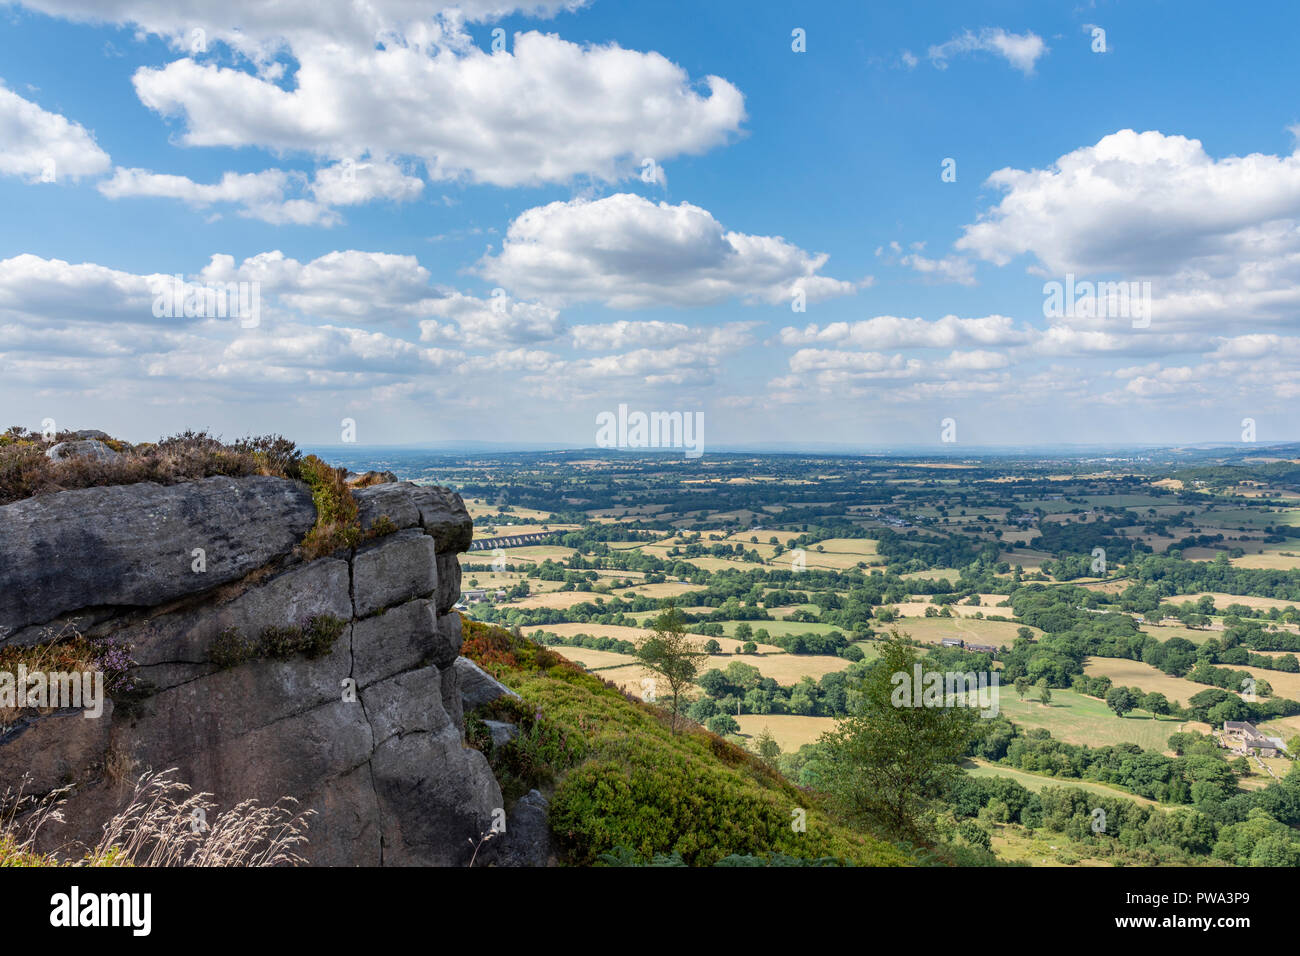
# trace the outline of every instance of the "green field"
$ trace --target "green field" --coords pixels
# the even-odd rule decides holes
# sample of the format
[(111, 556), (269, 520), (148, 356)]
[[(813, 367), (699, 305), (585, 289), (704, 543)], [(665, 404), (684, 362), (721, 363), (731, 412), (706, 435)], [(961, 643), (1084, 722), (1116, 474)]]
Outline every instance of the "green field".
[(1044, 727), (1056, 738), (1074, 744), (1096, 746), (1135, 743), (1144, 748), (1163, 752), (1167, 751), (1169, 736), (1182, 728), (1182, 722), (1173, 718), (1153, 718), (1144, 712), (1134, 712), (1123, 718), (1117, 717), (1103, 701), (1081, 695), (1067, 689), (1053, 689), (1051, 705), (1043, 707), (1032, 689), (1022, 702), (1012, 687), (1003, 687), (1000, 696), (1001, 713), (1017, 724), (1027, 727)]
[(1158, 805), (1155, 801), (1106, 784), (1065, 777), (1054, 777), (1032, 773), (975, 759), (964, 766), (973, 777), (998, 776), (1010, 778), (1032, 792), (1038, 792), (1045, 786), (1058, 786), (1076, 788), (1104, 796), (1117, 797), (1152, 806)]

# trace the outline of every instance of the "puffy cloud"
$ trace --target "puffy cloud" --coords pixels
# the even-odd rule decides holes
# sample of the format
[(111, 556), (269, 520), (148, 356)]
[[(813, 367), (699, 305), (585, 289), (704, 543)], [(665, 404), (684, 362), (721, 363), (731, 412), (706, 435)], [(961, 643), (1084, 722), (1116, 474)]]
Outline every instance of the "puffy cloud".
[(1030, 31), (1023, 34), (1010, 33), (1001, 28), (983, 28), (977, 33), (967, 30), (947, 42), (929, 47), (928, 55), (934, 65), (941, 69), (946, 69), (949, 59), (955, 56), (980, 51), (994, 53), (1028, 76), (1033, 72), (1038, 59), (1049, 51), (1042, 38)]
[(284, 304), (304, 313), (325, 318), (372, 321), (414, 318), (420, 314), (426, 300), (435, 297), (429, 283), (429, 273), (414, 256), (347, 250), (328, 253), (306, 263), (290, 258), (278, 250), (247, 258), (237, 265), (232, 255), (213, 255), (209, 264), (199, 274), (203, 281), (220, 282), (243, 281), (258, 282), (263, 292), (277, 295)]
[(258, 146), (279, 151), (302, 151), (337, 160), (361, 155), (410, 156), (422, 160), (432, 179), (461, 178), (504, 186), (566, 181), (583, 175), (611, 181), (630, 175), (645, 156), (662, 163), (682, 154), (697, 154), (724, 143), (745, 118), (742, 95), (733, 85), (715, 75), (693, 84), (683, 69), (656, 53), (641, 53), (611, 45), (586, 47), (530, 31), (516, 36), (511, 52), (487, 53), (474, 47), (437, 46), (434, 51), (396, 39), (388, 45), (360, 50), (337, 44), (306, 43), (292, 48), (298, 64), (292, 88), (285, 89), (274, 75), (260, 76), (238, 69), (183, 58), (160, 68), (140, 68), (132, 78), (140, 101), (163, 116), (183, 116), (186, 126), (181, 143), (204, 146)]
[(61, 115), (49, 112), (0, 85), (0, 174), (23, 177), (30, 182), (73, 180), (105, 173), (111, 165), (110, 157), (98, 146), (93, 137), (85, 128)]
[(1017, 328), (1014, 319), (1000, 314), (968, 319), (949, 314), (931, 322), (921, 317), (907, 318), (884, 315), (853, 323), (841, 322), (831, 323), (823, 327), (811, 324), (802, 329), (787, 327), (780, 330), (779, 339), (782, 344), (792, 346), (820, 343), (841, 343), (866, 349), (949, 348), (965, 345), (992, 346), (1010, 346), (1028, 343), (1036, 336), (1036, 331), (1025, 327)]
[(902, 256), (900, 263), (924, 275), (940, 280), (969, 286), (975, 284), (974, 270), (972, 265), (966, 258), (959, 256), (949, 256), (938, 259), (931, 259), (917, 253)]
[(57, 327), (70, 322), (154, 322), (153, 309), (158, 284), (168, 278), (160, 275), (137, 275), (90, 263), (73, 264), (59, 259), (44, 259), (29, 253), (0, 261), (0, 315), (20, 320), (32, 327), (49, 325)]
[(312, 192), (319, 201), (328, 205), (354, 205), (380, 199), (403, 201), (415, 199), (421, 194), (425, 183), (417, 177), (408, 175), (396, 164), (390, 161), (371, 161), (357, 162), (350, 159), (316, 171)]
[(428, 319), (420, 322), (421, 341), (453, 341), (468, 347), (498, 347), (503, 344), (523, 345), (554, 340), (564, 331), (565, 326), (557, 310), (538, 304), (509, 299), (505, 296), (494, 296), (490, 301), (454, 292), (444, 298), (427, 300), (422, 305), (422, 311), (455, 322), (451, 325)]
[(1065, 155), (1045, 170), (1002, 169), (989, 177), (989, 184), (1006, 191), (1000, 202), (965, 230), (955, 247), (1002, 266), (1024, 253), (1034, 257), (1036, 270), (1050, 276), (1120, 276), (1124, 281), (1151, 280), (1153, 327), (1289, 319), (1300, 303), (1300, 152), (1285, 157), (1261, 154), (1213, 159), (1198, 140), (1126, 129)]
[(169, 198), (182, 201), (193, 207), (204, 208), (224, 202), (240, 205), (240, 215), (261, 220), (275, 225), (284, 224), (330, 226), (340, 221), (338, 215), (328, 208), (312, 201), (285, 197), (293, 177), (280, 169), (248, 174), (225, 173), (219, 183), (201, 184), (181, 175), (161, 174), (142, 169), (118, 167), (111, 178), (100, 183), (99, 191), (111, 199), (135, 197)]
[(572, 331), (573, 345), (577, 348), (592, 351), (607, 351), (634, 348), (639, 346), (650, 347), (670, 346), (690, 342), (700, 342), (726, 349), (742, 348), (752, 342), (751, 332), (759, 324), (755, 322), (733, 322), (718, 326), (692, 326), (682, 323), (674, 323), (653, 320), (649, 321), (618, 321), (610, 323), (575, 326)]
[(810, 254), (779, 237), (749, 235), (727, 231), (707, 210), (684, 202), (675, 206), (631, 194), (621, 193), (603, 199), (560, 201), (525, 211), (511, 223), (500, 254), (482, 259), (480, 273), (523, 295), (555, 304), (597, 300), (615, 308), (635, 308), (656, 305), (708, 305), (735, 298), (748, 302), (782, 303), (791, 301), (793, 291), (800, 288), (811, 301), (854, 292), (855, 284), (817, 275), (829, 257), (825, 254)]

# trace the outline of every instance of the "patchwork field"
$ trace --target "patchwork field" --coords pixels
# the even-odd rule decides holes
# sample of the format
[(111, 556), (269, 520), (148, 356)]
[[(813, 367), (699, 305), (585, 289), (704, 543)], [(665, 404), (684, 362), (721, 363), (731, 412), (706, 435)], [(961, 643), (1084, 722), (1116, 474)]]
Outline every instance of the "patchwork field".
[[(981, 620), (972, 618), (908, 617), (896, 624), (900, 633), (922, 642), (939, 644), (944, 638), (956, 638), (975, 643), (1001, 646), (1009, 646), (1014, 643), (1020, 625), (1012, 622)], [(878, 629), (887, 634), (890, 626), (886, 624), (877, 624)], [(1031, 629), (1037, 634), (1042, 633), (1036, 629)]]
[(1001, 712), (1015, 723), (1028, 727), (1044, 727), (1058, 739), (1077, 745), (1102, 746), (1131, 742), (1148, 749), (1166, 752), (1168, 736), (1184, 728), (1183, 723), (1174, 718), (1154, 718), (1140, 710), (1120, 719), (1103, 702), (1065, 689), (1053, 689), (1051, 705), (1044, 707), (1032, 691), (1021, 701), (1013, 688), (1001, 688), (1000, 702)]

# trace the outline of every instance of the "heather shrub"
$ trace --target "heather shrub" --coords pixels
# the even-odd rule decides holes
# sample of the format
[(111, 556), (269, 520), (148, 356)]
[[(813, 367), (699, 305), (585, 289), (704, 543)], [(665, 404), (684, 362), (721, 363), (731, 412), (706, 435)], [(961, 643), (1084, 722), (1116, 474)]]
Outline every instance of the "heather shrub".
[(44, 452), (56, 442), (77, 440), (74, 432), (62, 432), (49, 439), (15, 425), (0, 435), (0, 505), (39, 495), (87, 487), (128, 484), (149, 481), (165, 485), (219, 475), (234, 477), (265, 475), (298, 479), (301, 455), (291, 441), (276, 435), (246, 438), (229, 445), (206, 432), (188, 430), (153, 443), (132, 446), (113, 438), (99, 440), (120, 454), (109, 461), (85, 456), (50, 460)]
[(362, 539), (358, 506), (346, 481), (347, 469), (332, 467), (314, 455), (308, 455), (299, 462), (300, 478), (310, 487), (317, 514), (317, 521), (302, 542), (303, 551), (308, 560), (323, 556), (344, 548), (354, 548)]

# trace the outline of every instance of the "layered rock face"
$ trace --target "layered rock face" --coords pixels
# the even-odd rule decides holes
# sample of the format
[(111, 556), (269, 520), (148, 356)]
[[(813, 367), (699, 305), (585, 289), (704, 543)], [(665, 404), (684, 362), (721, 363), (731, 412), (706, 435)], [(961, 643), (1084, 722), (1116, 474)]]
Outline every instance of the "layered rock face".
[[(247, 798), (269, 803), (290, 795), (314, 811), (303, 855), (316, 865), (460, 865), (501, 815), (502, 794), (483, 755), (465, 745), (459, 677), (460, 617), (451, 609), (461, 592), (457, 552), (468, 549), (473, 525), (459, 496), (446, 489), (388, 482), (355, 491), (364, 530), (384, 530), (355, 548), (304, 563), (295, 549), (316, 518), (306, 486), (279, 478), (213, 478), (164, 487), (147, 483), (63, 492), (0, 507), (0, 646), (41, 644), (70, 622), (91, 639), (109, 638), (130, 646), (135, 676), (147, 682), (148, 695), (137, 705), (90, 720), (72, 709), (29, 717), (0, 732), (0, 780), (9, 784), (30, 773), (29, 793), (75, 785), (64, 808), (65, 824), (42, 832), (48, 847), (97, 842), (102, 824), (122, 807), (139, 772), (177, 767), (175, 778), (212, 795), (223, 810)], [(223, 658), (219, 648), (234, 635), (254, 643), (268, 629), (301, 627), (312, 619), (332, 621), (341, 633), (320, 656)]]

